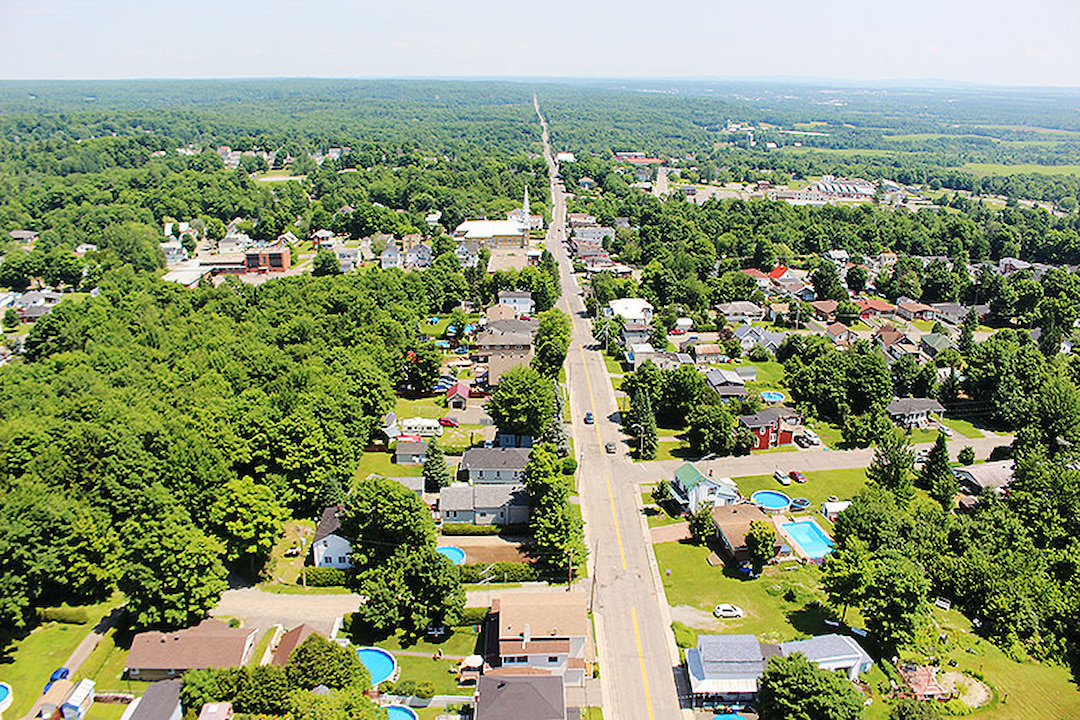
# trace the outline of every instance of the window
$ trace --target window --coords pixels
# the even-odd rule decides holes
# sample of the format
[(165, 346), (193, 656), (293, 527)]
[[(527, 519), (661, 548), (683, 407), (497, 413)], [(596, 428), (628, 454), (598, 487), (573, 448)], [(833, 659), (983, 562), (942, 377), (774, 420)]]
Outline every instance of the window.
[(344, 564), (347, 562), (347, 558), (345, 557), (339, 557), (338, 559), (339, 563)]
[(527, 662), (527, 656), (508, 656), (503, 659), (503, 664), (523, 664)]
[(551, 664), (558, 664), (560, 660), (558, 656), (549, 656), (548, 659), (548, 663)]

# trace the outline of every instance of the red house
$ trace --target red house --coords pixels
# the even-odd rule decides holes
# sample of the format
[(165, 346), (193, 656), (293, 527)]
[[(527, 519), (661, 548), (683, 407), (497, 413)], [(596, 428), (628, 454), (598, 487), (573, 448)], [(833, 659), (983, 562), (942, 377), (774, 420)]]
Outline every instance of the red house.
[(247, 272), (284, 272), (290, 268), (291, 255), (289, 246), (284, 243), (266, 247), (254, 247), (247, 250), (245, 254), (245, 268)]
[(793, 423), (799, 420), (799, 415), (792, 409), (781, 406), (768, 408), (752, 415), (739, 416), (738, 420), (741, 425), (749, 429), (755, 437), (756, 443), (752, 449), (761, 450), (784, 445), (790, 445), (793, 441), (795, 427)]
[(470, 394), (470, 388), (468, 384), (459, 382), (446, 390), (446, 398), (448, 408), (456, 410), (463, 410), (467, 409), (468, 401)]
[(859, 299), (856, 302), (860, 309), (860, 317), (865, 318), (876, 317), (885, 315), (892, 316), (896, 310), (895, 306), (883, 300), (877, 299)]

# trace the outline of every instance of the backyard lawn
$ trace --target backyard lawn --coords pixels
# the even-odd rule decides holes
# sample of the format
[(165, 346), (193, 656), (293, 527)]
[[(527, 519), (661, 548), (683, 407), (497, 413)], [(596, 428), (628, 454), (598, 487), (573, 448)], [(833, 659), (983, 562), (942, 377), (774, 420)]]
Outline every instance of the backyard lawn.
[(128, 707), (128, 704), (95, 702), (85, 716), (85, 720), (119, 720)]
[(370, 451), (364, 453), (360, 459), (355, 477), (356, 480), (361, 480), (372, 474), (377, 474), (387, 477), (395, 477), (418, 476), (422, 475), (422, 465), (399, 465), (393, 462), (394, 455), (388, 452)]
[[(289, 584), (297, 581), (304, 558), (300, 555), (286, 557), (285, 553), (288, 549), (298, 546), (301, 532), (305, 532), (309, 541), (314, 531), (315, 523), (311, 520), (291, 520), (286, 523), (282, 534), (274, 545), (268, 565), (272, 570), (274, 578), (279, 582)], [(310, 550), (310, 541), (304, 548)]]
[(970, 421), (954, 418), (946, 418), (942, 421), (956, 433), (967, 438), (979, 438), (984, 437), (983, 433)]
[(399, 419), (414, 417), (437, 418), (444, 417), (447, 413), (444, 395), (437, 395), (432, 397), (414, 398), (416, 399), (397, 397), (394, 410)]
[(665, 509), (658, 506), (653, 502), (651, 494), (652, 486), (648, 486), (648, 490), (642, 491), (642, 501), (647, 521), (649, 527), (656, 527), (666, 525), (675, 524), (686, 520), (681, 514), (672, 515)]
[[(864, 468), (843, 469), (805, 472), (807, 483), (781, 486), (772, 475), (745, 476), (733, 478), (743, 496), (749, 497), (758, 490), (781, 490), (792, 497), (801, 496), (811, 501), (808, 510), (816, 512), (819, 505), (833, 495), (841, 499), (849, 499), (866, 485), (866, 473)], [(794, 469), (798, 470), (797, 461), (783, 463), (778, 469), (785, 472)]]
[(755, 362), (748, 360), (741, 360), (733, 364), (736, 367), (747, 367), (751, 366), (757, 368), (757, 378), (752, 384), (759, 389), (771, 388), (778, 389), (782, 387), (781, 382), (784, 376), (784, 368), (782, 364), (776, 361), (769, 361)]
[(125, 629), (114, 628), (109, 631), (83, 664), (81, 673), (95, 681), (97, 692), (118, 691), (140, 694), (150, 683), (122, 679), (123, 670), (130, 647), (132, 633)]

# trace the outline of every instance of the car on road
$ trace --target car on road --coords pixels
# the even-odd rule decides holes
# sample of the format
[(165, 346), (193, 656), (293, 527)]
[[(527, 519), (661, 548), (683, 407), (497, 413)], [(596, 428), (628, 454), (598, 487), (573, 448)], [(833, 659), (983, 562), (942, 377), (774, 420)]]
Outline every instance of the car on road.
[(939, 426), (939, 432), (947, 437), (953, 437), (953, 430), (949, 427), (943, 424)]
[(816, 432), (810, 429), (804, 429), (803, 435), (806, 439), (811, 445), (820, 445), (821, 443), (820, 437), (816, 433)]
[(51, 674), (42, 692), (43, 695), (46, 694), (55, 682), (69, 678), (70, 670), (66, 667), (59, 667)]
[(604, 447), (606, 453), (610, 454), (614, 454), (616, 451), (616, 446), (614, 442), (607, 442)]
[(458, 419), (451, 417), (440, 417), (439, 420), (439, 424), (445, 427), (457, 427), (460, 425), (460, 421)]
[(729, 603), (720, 603), (715, 606), (713, 612), (714, 616), (718, 618), (731, 619), (741, 618), (745, 616), (745, 611), (739, 606)]
[(592, 412), (587, 412), (584, 418), (585, 424), (594, 424), (594, 417)]
[(682, 335), (686, 334), (686, 330), (682, 328), (674, 328), (669, 331), (668, 335)]
[(780, 484), (785, 485), (790, 485), (791, 481), (786, 474), (778, 470), (774, 472), (774, 477)]
[(797, 483), (805, 483), (806, 479), (803, 473), (796, 470), (792, 470), (789, 473), (789, 478)]

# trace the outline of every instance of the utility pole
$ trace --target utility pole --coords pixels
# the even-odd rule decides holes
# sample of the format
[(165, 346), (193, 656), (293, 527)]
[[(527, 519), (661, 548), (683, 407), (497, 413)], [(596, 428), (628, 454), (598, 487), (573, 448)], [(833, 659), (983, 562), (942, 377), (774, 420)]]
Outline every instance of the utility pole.
[(572, 582), (573, 578), (573, 561), (574, 551), (572, 547), (569, 552), (569, 559), (570, 561), (568, 567), (568, 579), (567, 592), (571, 591)]
[(591, 582), (589, 605), (589, 613), (592, 614), (593, 612), (594, 599), (597, 580), (598, 569), (599, 567), (597, 562), (598, 554), (598, 545), (599, 541), (598, 540), (594, 542), (594, 552), (593, 556), (594, 560), (594, 567)]

